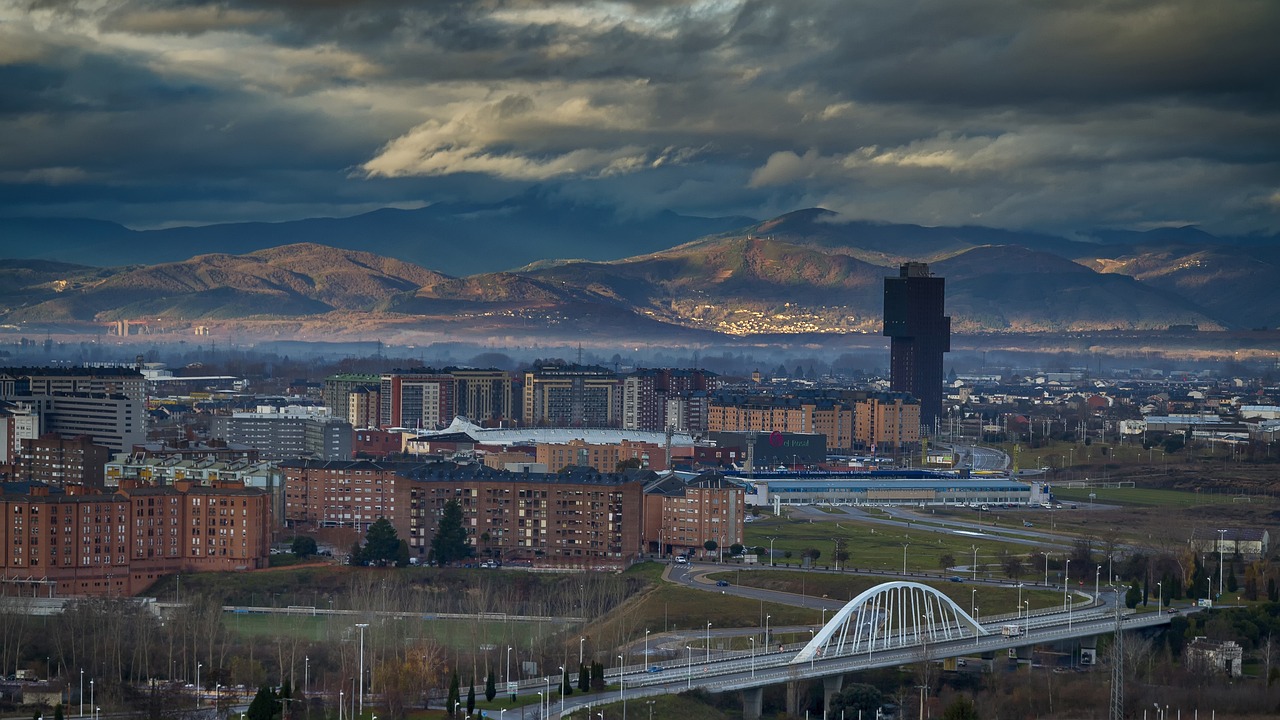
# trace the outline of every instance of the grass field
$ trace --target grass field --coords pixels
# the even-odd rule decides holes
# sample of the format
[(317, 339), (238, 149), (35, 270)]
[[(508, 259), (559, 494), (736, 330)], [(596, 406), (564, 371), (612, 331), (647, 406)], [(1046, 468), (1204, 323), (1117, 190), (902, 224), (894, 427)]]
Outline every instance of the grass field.
[[(529, 644), (530, 639), (549, 635), (563, 631), (563, 626), (550, 623), (524, 622), (479, 622), (472, 620), (391, 620), (391, 632), (407, 637), (428, 637), (449, 648), (468, 649), (484, 644)], [(247, 613), (225, 613), (224, 620), (230, 631), (248, 637), (298, 637), (314, 641), (338, 639), (351, 628), (352, 622), (348, 616), (293, 616)]]
[(772, 537), (776, 564), (800, 564), (802, 552), (811, 547), (821, 552), (816, 562), (817, 566), (828, 567), (834, 563), (834, 542), (837, 537), (844, 539), (849, 558), (843, 565), (850, 568), (902, 571), (905, 545), (907, 572), (943, 573), (942, 557), (950, 555), (958, 565), (971, 565), (976, 547), (978, 565), (996, 564), (1001, 550), (1016, 554), (1026, 554), (1026, 547), (989, 537), (942, 535), (921, 529), (918, 523), (903, 523), (898, 527), (844, 520), (815, 523), (778, 518), (753, 522), (746, 528), (746, 545), (767, 548), (761, 562), (768, 562), (767, 552)]
[[(1105, 504), (1137, 505), (1188, 508), (1210, 505), (1237, 504), (1235, 494), (1201, 493), (1172, 490), (1139, 488), (1135, 487), (1121, 488), (1098, 487), (1090, 488), (1071, 488), (1055, 485), (1053, 490), (1055, 498), (1076, 503), (1082, 508), (1086, 508), (1090, 501), (1089, 494), (1094, 493), (1093, 502)], [(1267, 502), (1267, 499), (1252, 499), (1251, 502)]]
[[(763, 568), (720, 573), (709, 576), (715, 579), (723, 579), (735, 584), (847, 601), (862, 592), (887, 580), (879, 577), (769, 570)], [(983, 615), (1015, 613), (1019, 600), (1030, 601), (1032, 610), (1061, 606), (1063, 600), (1061, 592), (1024, 588), (1021, 592), (1015, 587), (994, 587), (987, 585), (923, 579), (917, 581), (935, 588), (964, 608), (970, 607), (975, 603)], [(813, 613), (818, 616), (808, 622), (820, 623), (821, 613)]]

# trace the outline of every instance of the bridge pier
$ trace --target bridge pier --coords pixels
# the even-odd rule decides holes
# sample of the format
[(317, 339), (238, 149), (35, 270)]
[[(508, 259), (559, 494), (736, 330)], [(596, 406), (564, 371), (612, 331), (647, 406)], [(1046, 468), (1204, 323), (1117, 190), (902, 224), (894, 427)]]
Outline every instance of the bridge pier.
[(1097, 650), (1097, 636), (1082, 637), (1078, 639), (1079, 647), (1079, 664), (1083, 666), (1087, 666), (1096, 664)]
[(760, 720), (763, 710), (763, 687), (755, 687), (742, 690), (743, 712), (743, 720)]
[(800, 713), (801, 697), (802, 689), (807, 686), (800, 681), (793, 680), (787, 682), (785, 696), (786, 714), (791, 717), (797, 717)]
[(823, 686), (823, 704), (824, 712), (830, 708), (833, 697), (839, 693), (842, 689), (844, 675), (836, 675), (834, 676), (827, 676), (822, 678)]

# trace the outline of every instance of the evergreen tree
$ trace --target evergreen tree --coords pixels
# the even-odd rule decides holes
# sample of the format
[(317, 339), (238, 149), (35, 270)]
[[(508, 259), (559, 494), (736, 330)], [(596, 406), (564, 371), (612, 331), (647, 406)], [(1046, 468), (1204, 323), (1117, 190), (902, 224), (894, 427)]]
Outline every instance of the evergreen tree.
[(580, 664), (579, 672), (578, 689), (583, 692), (586, 692), (590, 690), (590, 674), (586, 664)]
[(598, 692), (602, 691), (606, 688), (604, 669), (603, 665), (597, 662), (593, 662), (591, 670), (591, 690)]
[(450, 500), (444, 506), (438, 528), (431, 544), (433, 558), (437, 565), (443, 567), (455, 561), (466, 559), (472, 552), (467, 540), (467, 531), (463, 524), (463, 515), (461, 505), (455, 500)]
[(456, 717), (455, 708), (460, 701), (460, 684), (458, 674), (454, 671), (451, 677), (449, 690), (446, 701), (446, 712), (450, 718)]
[(487, 702), (492, 702), (497, 693), (496, 688), (496, 679), (494, 670), (490, 669), (486, 680), (485, 697)]
[(566, 696), (573, 694), (573, 687), (570, 680), (570, 676), (568, 668), (563, 669), (561, 688), (561, 693)]
[(291, 550), (295, 557), (302, 559), (315, 555), (318, 551), (318, 547), (315, 539), (309, 536), (299, 535), (294, 538), (291, 544)]
[(1237, 576), (1233, 567), (1226, 579), (1226, 588), (1228, 592), (1236, 593), (1239, 588)]
[[(386, 518), (381, 518), (372, 525), (367, 531), (363, 553), (363, 560), (371, 564), (384, 566), (398, 564), (400, 557), (400, 540), (395, 529)], [(404, 563), (407, 564), (407, 556)]]
[(1277, 585), (1274, 577), (1269, 577), (1267, 581), (1267, 591), (1269, 602), (1280, 602), (1280, 589), (1277, 588)]
[(471, 679), (466, 704), (466, 711), (468, 715), (473, 715), (476, 705), (476, 695), (474, 678)]
[(1134, 579), (1125, 595), (1125, 604), (1128, 609), (1135, 609), (1142, 599), (1141, 595), (1141, 591), (1136, 580)]
[(282, 704), (271, 689), (264, 685), (258, 691), (245, 713), (248, 720), (272, 720), (280, 711)]
[(883, 695), (877, 688), (871, 685), (859, 683), (855, 683), (845, 687), (841, 692), (831, 698), (831, 707), (827, 715), (838, 717), (855, 718), (861, 716), (868, 719), (876, 717), (877, 713), (883, 702)]

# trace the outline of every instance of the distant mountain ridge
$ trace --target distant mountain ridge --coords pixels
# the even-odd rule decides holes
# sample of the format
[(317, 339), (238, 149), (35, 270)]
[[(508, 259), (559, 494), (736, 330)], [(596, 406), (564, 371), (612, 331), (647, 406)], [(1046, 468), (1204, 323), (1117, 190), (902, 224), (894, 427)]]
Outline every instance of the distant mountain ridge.
[[(1280, 291), (1273, 279), (1280, 268), (1280, 250), (1263, 243), (1235, 245), (1219, 237), (1206, 244), (1120, 242), (1083, 242), (1045, 235), (978, 228), (933, 228), (846, 221), (828, 210), (810, 209), (627, 257), (604, 259), (534, 259), (513, 270), (460, 275), (376, 253), (306, 242), (250, 251), (197, 254), (180, 261), (102, 268), (40, 260), (0, 260), (0, 320), (10, 324), (52, 322), (107, 323), (119, 319), (150, 318), (172, 324), (296, 320), (323, 326), (325, 316), (342, 317), (332, 332), (372, 332), (382, 325), (433, 327), (453, 334), (639, 334), (690, 333), (706, 337), (880, 332), (883, 280), (908, 259), (928, 262), (933, 272), (947, 279), (947, 307), (957, 331), (1003, 333), (1157, 329), (1191, 324), (1204, 329), (1270, 327), (1280, 324)], [(1152, 238), (1200, 238), (1199, 230), (1182, 229)]]
[(308, 242), (394, 257), (456, 276), (511, 269), (553, 257), (577, 257), (595, 260), (615, 259), (636, 252), (654, 251), (754, 222), (746, 217), (702, 218), (665, 211), (646, 215), (620, 214), (616, 209), (548, 200), (530, 194), (495, 203), (442, 203), (412, 210), (386, 208), (350, 217), (307, 219), (275, 223), (253, 222), (136, 231), (118, 224), (96, 220), (0, 218), (0, 257), (55, 260), (75, 256), (82, 264), (107, 266), (184, 261), (195, 255), (217, 253), (241, 255), (273, 247)]

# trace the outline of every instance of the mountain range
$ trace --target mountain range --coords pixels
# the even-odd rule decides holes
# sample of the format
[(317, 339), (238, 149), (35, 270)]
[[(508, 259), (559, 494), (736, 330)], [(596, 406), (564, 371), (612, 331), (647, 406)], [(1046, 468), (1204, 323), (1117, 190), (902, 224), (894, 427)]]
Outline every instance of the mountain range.
[[(525, 336), (710, 339), (737, 336), (879, 333), (883, 282), (903, 261), (923, 261), (947, 281), (947, 308), (955, 331), (1007, 333), (1162, 329), (1193, 325), (1203, 330), (1280, 326), (1280, 251), (1273, 242), (1218, 238), (1191, 227), (1139, 233), (1112, 232), (1070, 238), (976, 227), (940, 228), (849, 221), (827, 210), (810, 209), (722, 230), (730, 219), (652, 218), (615, 237), (608, 233), (623, 221), (581, 214), (565, 221), (559, 246), (583, 251), (593, 238), (632, 239), (596, 245), (597, 259), (534, 257), (538, 242), (499, 259), (528, 261), (494, 270), (496, 248), (515, 248), (521, 232), (486, 231), (484, 242), (452, 242), (452, 256), (420, 243), (394, 244), (395, 237), (412, 233), (414, 211), (391, 211), (344, 219), (359, 227), (395, 221), (404, 233), (377, 237), (344, 234), (342, 243), (323, 244), (345, 220), (289, 222), (252, 237), (237, 234), (239, 226), (183, 229), (188, 240), (171, 240), (170, 253), (216, 247), (218, 231), (240, 238), (218, 251), (163, 262), (153, 248), (117, 248), (130, 262), (106, 267), (30, 258), (0, 260), (0, 321), (9, 325), (52, 323), (103, 324), (124, 318), (179, 330), (185, 325), (233, 323), (242, 328), (271, 324), (274, 334), (372, 336), (391, 328), (422, 329), (474, 337)], [(40, 221), (22, 221), (28, 242), (39, 236), (43, 247), (92, 247), (102, 237), (77, 235), (75, 222), (59, 221), (42, 236)], [(547, 214), (527, 203), (503, 215), (502, 225)], [(463, 222), (438, 207), (422, 225), (437, 233), (444, 217)], [(549, 221), (524, 231), (525, 238), (554, 232)], [(255, 248), (277, 235), (305, 241)], [(91, 260), (89, 249), (57, 254)], [(458, 266), (489, 267), (480, 272), (455, 272)], [(14, 238), (5, 236), (0, 248), (12, 253)], [(645, 252), (609, 258), (637, 246)], [(0, 221), (0, 229), (13, 228), (17, 221)], [(413, 261), (424, 254), (440, 263)]]

